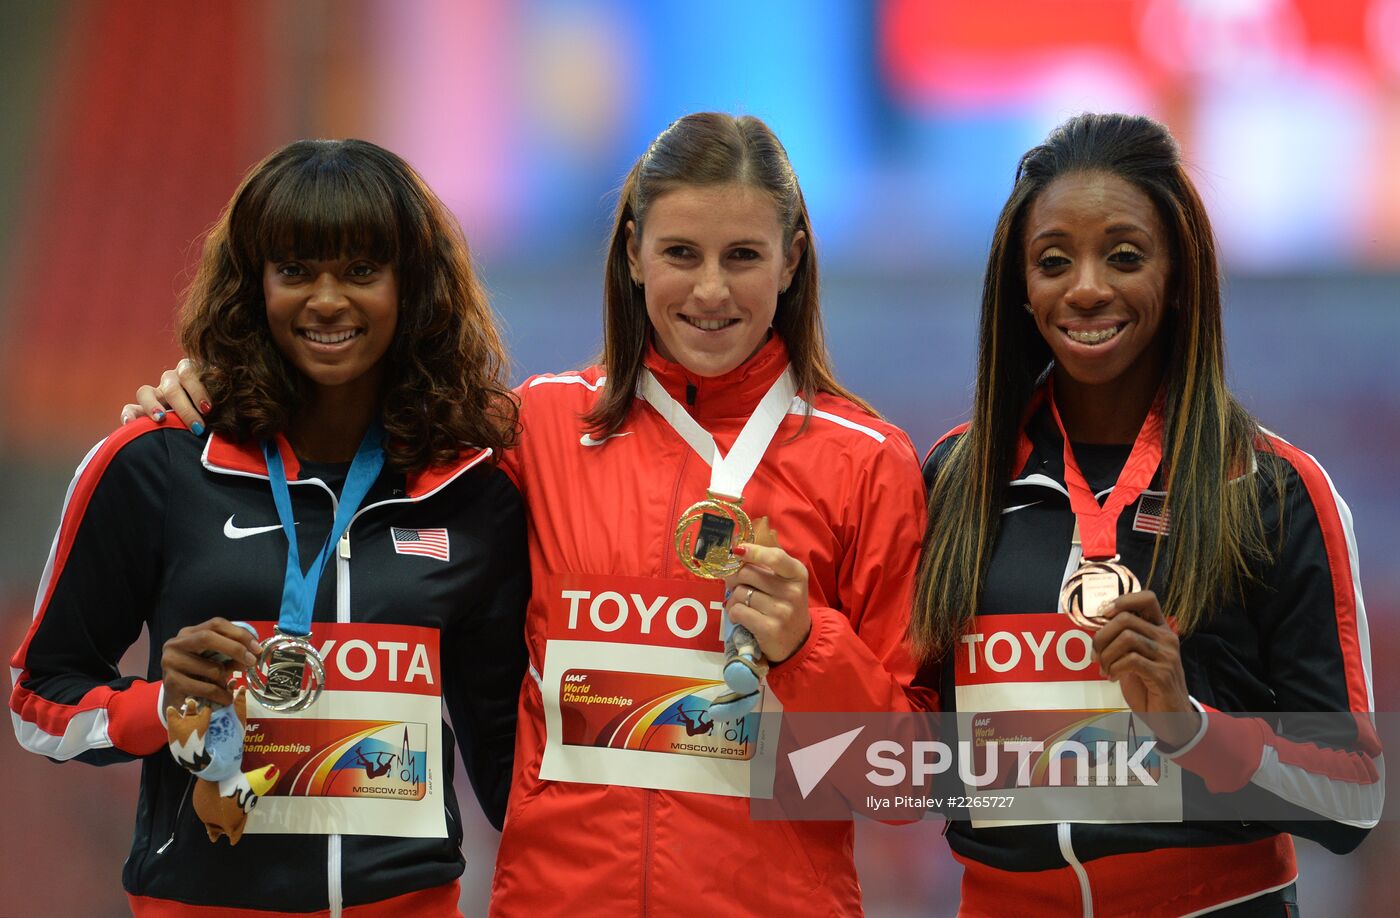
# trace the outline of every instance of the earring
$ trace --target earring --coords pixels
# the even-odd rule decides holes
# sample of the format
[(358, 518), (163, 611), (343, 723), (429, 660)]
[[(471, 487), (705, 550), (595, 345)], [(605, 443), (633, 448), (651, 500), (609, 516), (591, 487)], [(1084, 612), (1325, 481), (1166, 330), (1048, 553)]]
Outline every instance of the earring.
[(1028, 315), (1034, 316), (1034, 311), (1031, 305), (1027, 302), (1022, 305)]

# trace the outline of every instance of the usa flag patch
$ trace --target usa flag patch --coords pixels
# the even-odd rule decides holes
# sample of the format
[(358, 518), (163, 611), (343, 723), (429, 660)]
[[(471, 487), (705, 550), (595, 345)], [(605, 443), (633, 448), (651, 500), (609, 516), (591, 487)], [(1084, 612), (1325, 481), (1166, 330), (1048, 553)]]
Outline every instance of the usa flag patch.
[(396, 553), (428, 556), (443, 561), (449, 561), (449, 543), (448, 534), (445, 528), (423, 529), (415, 529), (391, 527), (393, 546)]
[(1140, 497), (1132, 528), (1136, 531), (1149, 534), (1169, 535), (1170, 512), (1166, 505), (1165, 496), (1144, 493)]

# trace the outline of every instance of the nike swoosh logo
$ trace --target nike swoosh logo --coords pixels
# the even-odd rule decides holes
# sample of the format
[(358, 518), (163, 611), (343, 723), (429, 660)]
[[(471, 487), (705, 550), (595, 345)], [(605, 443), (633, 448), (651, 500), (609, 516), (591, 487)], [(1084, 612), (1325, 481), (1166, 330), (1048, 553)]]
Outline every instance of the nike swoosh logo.
[(240, 527), (233, 525), (234, 516), (231, 515), (225, 523), (223, 529), (224, 536), (230, 539), (241, 539), (264, 533), (281, 530), (282, 526), (280, 524), (256, 527)]
[(591, 435), (587, 434), (583, 435), (580, 439), (581, 446), (590, 447), (602, 446), (609, 438), (622, 437), (630, 435), (632, 431), (613, 433), (608, 435), (601, 439), (594, 439)]
[(1011, 513), (1037, 505), (1044, 501), (1037, 500), (1032, 502), (1005, 508), (1002, 511), (1003, 515)]

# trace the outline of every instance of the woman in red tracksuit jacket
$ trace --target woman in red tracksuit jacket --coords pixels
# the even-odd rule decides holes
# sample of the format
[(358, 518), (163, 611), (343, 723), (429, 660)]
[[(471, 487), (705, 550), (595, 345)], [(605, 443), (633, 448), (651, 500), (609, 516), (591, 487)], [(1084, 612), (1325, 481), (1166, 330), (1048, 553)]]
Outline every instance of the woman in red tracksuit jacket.
[(1141, 116), (1083, 115), (1067, 121), (1023, 157), (996, 231), (984, 288), (978, 385), (970, 424), (951, 432), (928, 457), (929, 525), (916, 593), (915, 636), (929, 660), (942, 660), (943, 708), (977, 716), (984, 738), (1000, 718), (1025, 718), (1024, 711), (1121, 711), (1154, 729), (1162, 753), (1153, 820), (1116, 818), (1099, 788), (1018, 791), (1082, 803), (1062, 820), (1008, 826), (974, 817), (951, 822), (948, 843), (964, 867), (962, 915), (1296, 915), (1294, 834), (1343, 854), (1356, 846), (1379, 818), (1383, 789), (1380, 748), (1371, 719), (1369, 644), (1349, 512), (1314, 458), (1260, 428), (1225, 388), (1218, 268), (1208, 218), (1165, 127)]
[[(707, 462), (712, 452), (742, 462), (741, 430), (757, 414), (774, 411), (777, 424), (741, 494), (748, 515), (768, 518), (782, 548), (747, 545), (747, 566), (730, 581), (729, 615), (752, 630), (772, 662), (764, 705), (819, 711), (907, 709), (914, 666), (903, 645), (916, 549), (908, 533), (922, 515), (921, 481), (910, 441), (835, 382), (822, 340), (816, 259), (805, 206), (785, 152), (769, 129), (755, 118), (702, 114), (680, 119), (655, 140), (624, 182), (607, 259), (604, 364), (575, 373), (532, 377), (521, 387), (523, 439), (509, 459), (527, 501), (534, 582), (526, 626), (533, 670), (522, 691), (515, 778), (497, 865), (492, 908), (497, 915), (772, 914), (798, 908), (809, 914), (846, 915), (860, 911), (850, 823), (752, 821), (749, 816), (747, 754), (753, 748), (752, 721), (709, 722), (703, 702), (721, 668), (720, 611), (726, 606), (723, 584), (690, 574), (677, 554), (675, 532), (683, 512), (711, 489), (737, 496)], [(651, 730), (617, 729), (628, 717), (656, 717)], [(714, 449), (684, 423), (688, 418), (714, 439)], [(641, 696), (681, 700), (647, 708)]]
[[(533, 376), (520, 387), (522, 437), (504, 464), (526, 499), (533, 580), (526, 625), (531, 667), (521, 691), (515, 773), (493, 888), (492, 912), (501, 916), (767, 914), (851, 915), (861, 910), (850, 822), (754, 821), (749, 816), (749, 765), (759, 718), (716, 721), (707, 704), (724, 691), (721, 612), (752, 630), (770, 663), (761, 710), (888, 711), (930, 706), (931, 692), (913, 686), (915, 668), (904, 641), (924, 503), (917, 457), (908, 438), (837, 382), (823, 341), (816, 252), (801, 192), (785, 151), (767, 126), (756, 118), (694, 113), (669, 126), (635, 165), (622, 188), (606, 265), (603, 364), (574, 373)], [(678, 552), (677, 526), (709, 490), (736, 498), (750, 517), (767, 519), (780, 545), (741, 545), (747, 564), (725, 582), (692, 574)], [(180, 382), (203, 398), (188, 369), (139, 396), (148, 409), (163, 399), (188, 412)]]

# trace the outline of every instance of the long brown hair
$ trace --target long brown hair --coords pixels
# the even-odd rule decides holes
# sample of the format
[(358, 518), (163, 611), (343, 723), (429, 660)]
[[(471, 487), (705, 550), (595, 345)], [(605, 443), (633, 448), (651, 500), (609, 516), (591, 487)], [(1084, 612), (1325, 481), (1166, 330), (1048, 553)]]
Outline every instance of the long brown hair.
[(652, 200), (676, 187), (744, 182), (769, 194), (777, 207), (785, 249), (800, 230), (808, 240), (790, 285), (779, 297), (773, 327), (785, 342), (799, 391), (810, 395), (825, 392), (846, 398), (877, 417), (876, 411), (837, 382), (825, 341), (820, 311), (817, 253), (805, 201), (785, 149), (769, 127), (757, 117), (695, 112), (674, 122), (658, 136), (630, 170), (619, 193), (606, 264), (604, 282), (604, 342), (602, 359), (609, 379), (600, 401), (583, 419), (594, 437), (615, 432), (623, 423), (632, 404), (650, 330), (643, 290), (632, 282), (627, 255), (627, 225), (633, 222), (639, 235)]
[(268, 438), (284, 430), (306, 399), (306, 381), (274, 344), (268, 326), (262, 282), (266, 260), (365, 257), (394, 266), (399, 286), (399, 315), (394, 339), (385, 355), (381, 411), (388, 464), (404, 473), (451, 461), (465, 447), (490, 447), (499, 454), (515, 437), (516, 405), (507, 385), (507, 360), (502, 341), (457, 221), (412, 168), (398, 156), (370, 142), (353, 140), (300, 140), (278, 150), (251, 169), (205, 240), (200, 265), (186, 296), (179, 329), (182, 347), (198, 364), (215, 408), (208, 419), (211, 429), (233, 439)]
[[(948, 652), (977, 608), (1010, 480), (1021, 471), (1013, 467), (1024, 412), (1053, 354), (1021, 306), (1027, 299), (1023, 237), (1025, 216), (1038, 195), (1057, 178), (1071, 172), (1105, 172), (1131, 182), (1153, 201), (1171, 244), (1171, 269), (1161, 335), (1165, 335), (1165, 485), (1172, 523), (1169, 546), (1157, 535), (1148, 582), (1166, 554), (1166, 611), (1182, 634), (1189, 633), (1217, 601), (1239, 590), (1253, 561), (1269, 555), (1257, 487), (1228, 487), (1229, 478), (1251, 471), (1259, 427), (1226, 388), (1218, 258), (1211, 227), (1203, 204), (1181, 162), (1178, 146), (1165, 127), (1149, 118), (1117, 114), (1084, 114), (1066, 121), (1020, 159), (1012, 191), (998, 219), (984, 277), (979, 334), (978, 373), (970, 426), (943, 458), (929, 493), (927, 529), (918, 573), (911, 633), (917, 650), (928, 659)], [(1272, 462), (1257, 465), (1275, 489), (1283, 487)]]

